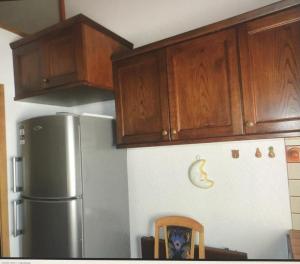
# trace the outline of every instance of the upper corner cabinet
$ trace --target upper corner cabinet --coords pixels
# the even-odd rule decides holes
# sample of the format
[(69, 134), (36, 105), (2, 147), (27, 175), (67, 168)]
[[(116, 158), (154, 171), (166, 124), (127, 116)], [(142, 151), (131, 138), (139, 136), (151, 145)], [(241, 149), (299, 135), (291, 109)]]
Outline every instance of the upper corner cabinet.
[(242, 74), (244, 103), (245, 129), (247, 134), (272, 133), (290, 132), (300, 130), (300, 6), (286, 10), (247, 23), (240, 26), (239, 31), (240, 53)]
[(237, 34), (235, 29), (230, 29), (192, 39), (172, 46), (167, 48), (168, 81), (169, 91), (170, 116), (172, 140), (199, 139), (213, 137), (239, 135), (243, 133), (243, 124), (241, 110), (241, 103), (238, 64)]
[(112, 72), (111, 59), (112, 54), (132, 50), (132, 44), (119, 36), (86, 17), (83, 15), (78, 15), (18, 41), (11, 43), (13, 53), (15, 80), (15, 100), (19, 100), (56, 105), (70, 106), (111, 99), (113, 98)]
[(154, 51), (128, 58), (124, 60), (113, 61), (113, 66), (115, 90), (117, 119), (117, 136), (118, 144), (151, 143), (170, 140), (169, 127), (169, 116), (167, 82), (167, 73), (165, 61), (165, 49), (160, 49)]

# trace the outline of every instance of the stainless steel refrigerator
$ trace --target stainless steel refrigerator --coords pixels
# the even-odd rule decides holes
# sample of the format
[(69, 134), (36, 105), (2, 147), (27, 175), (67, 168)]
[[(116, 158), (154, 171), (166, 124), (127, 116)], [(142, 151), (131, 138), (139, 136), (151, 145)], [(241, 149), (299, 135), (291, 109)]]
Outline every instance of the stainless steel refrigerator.
[(15, 214), (17, 218), (21, 217), (22, 221), (15, 220), (16, 224), (23, 222), (22, 227), (15, 227), (15, 235), (22, 235), (22, 257), (41, 258), (130, 258), (128, 195), (126, 150), (116, 149), (114, 142), (114, 121), (110, 119), (86, 116), (78, 116), (70, 114), (58, 114), (58, 115), (38, 117), (23, 121), (19, 125), (19, 136), (20, 157), (14, 161), (14, 166), (18, 162), (22, 170), (22, 200), (16, 203)]

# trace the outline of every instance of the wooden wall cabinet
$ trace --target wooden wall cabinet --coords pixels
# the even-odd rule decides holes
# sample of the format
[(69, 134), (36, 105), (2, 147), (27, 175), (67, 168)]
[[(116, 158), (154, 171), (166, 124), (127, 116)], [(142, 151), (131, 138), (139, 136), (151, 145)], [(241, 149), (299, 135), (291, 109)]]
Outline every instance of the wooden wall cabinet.
[(164, 49), (160, 49), (123, 60), (114, 63), (117, 118), (118, 144), (145, 143), (150, 143), (204, 138), (211, 137), (239, 135), (243, 133), (243, 126), (240, 95), (240, 88), (238, 76), (238, 56), (236, 31), (231, 29), (184, 42)]
[(169, 110), (168, 103), (167, 71), (165, 61), (165, 50), (156, 50), (156, 51), (144, 54), (118, 62), (113, 65), (114, 69), (115, 90), (117, 114), (117, 136), (118, 144), (123, 144), (153, 142), (168, 141), (170, 140)]
[(300, 6), (294, 8), (255, 20), (247, 23), (240, 26), (239, 35), (242, 76), (243, 97), (246, 131), (247, 134), (272, 133), (296, 131), (300, 131)]
[[(144, 146), (217, 141), (281, 137), (300, 136), (300, 4), (289, 1), (283, 1), (236, 17), (139, 48), (126, 55), (114, 58), (115, 70), (115, 83), (117, 88), (116, 107), (118, 126), (118, 143), (120, 147)], [(159, 136), (159, 130), (163, 131), (165, 137)], [(156, 136), (148, 137), (155, 130)], [(120, 64), (123, 69), (120, 74)], [(162, 54), (158, 59), (157, 54)], [(130, 141), (126, 135), (130, 135)]]
[(183, 42), (167, 48), (167, 56), (170, 114), (172, 139), (177, 140), (198, 139), (212, 137), (239, 135), (243, 133), (243, 127), (240, 96), (240, 88), (238, 66), (238, 54), (235, 28), (227, 30)]
[(26, 101), (59, 105), (70, 106), (104, 100), (113, 99), (111, 55), (115, 53), (132, 50), (132, 44), (86, 17), (82, 15), (78, 15), (33, 35), (24, 38), (11, 44), (13, 50), (13, 54), (15, 75), (15, 100), (22, 100)]

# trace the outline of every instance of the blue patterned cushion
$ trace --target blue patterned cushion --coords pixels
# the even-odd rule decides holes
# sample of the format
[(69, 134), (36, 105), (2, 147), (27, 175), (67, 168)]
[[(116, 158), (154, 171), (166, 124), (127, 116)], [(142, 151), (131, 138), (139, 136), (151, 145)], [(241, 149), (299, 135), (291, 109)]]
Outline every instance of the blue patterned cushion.
[(171, 259), (187, 259), (190, 254), (191, 247), (191, 243), (192, 229), (183, 227), (173, 226), (167, 226), (167, 231), (168, 247), (167, 247), (170, 260)]

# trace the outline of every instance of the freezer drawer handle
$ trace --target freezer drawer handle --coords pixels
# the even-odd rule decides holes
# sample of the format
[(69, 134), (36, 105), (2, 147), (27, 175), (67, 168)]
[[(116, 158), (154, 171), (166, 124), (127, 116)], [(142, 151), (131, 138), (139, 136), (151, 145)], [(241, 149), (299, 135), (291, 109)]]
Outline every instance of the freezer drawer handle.
[(13, 192), (21, 192), (23, 190), (22, 187), (17, 187), (16, 185), (17, 169), (17, 165), (16, 167), (17, 162), (21, 162), (22, 160), (22, 158), (20, 157), (13, 157), (12, 161), (13, 163)]
[(13, 225), (13, 236), (16, 237), (24, 233), (24, 231), (22, 229), (18, 229), (19, 221), (18, 208), (17, 209), (18, 205), (19, 205), (23, 203), (23, 200), (14, 200), (13, 203), (13, 209), (14, 215), (13, 222), (14, 220)]

